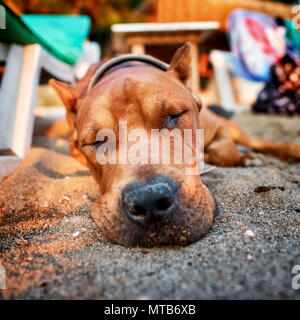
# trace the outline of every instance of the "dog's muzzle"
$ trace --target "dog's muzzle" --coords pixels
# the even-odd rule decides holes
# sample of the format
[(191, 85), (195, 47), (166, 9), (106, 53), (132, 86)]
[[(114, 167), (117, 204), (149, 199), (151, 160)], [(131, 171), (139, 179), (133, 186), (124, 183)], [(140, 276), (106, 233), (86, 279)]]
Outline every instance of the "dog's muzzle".
[(144, 183), (140, 182), (134, 182), (128, 185), (122, 192), (122, 206), (125, 213), (129, 218), (131, 220), (138, 223), (143, 226), (147, 226), (151, 224), (166, 220), (170, 215), (178, 209), (179, 205), (177, 185), (170, 179), (164, 176), (155, 176)]

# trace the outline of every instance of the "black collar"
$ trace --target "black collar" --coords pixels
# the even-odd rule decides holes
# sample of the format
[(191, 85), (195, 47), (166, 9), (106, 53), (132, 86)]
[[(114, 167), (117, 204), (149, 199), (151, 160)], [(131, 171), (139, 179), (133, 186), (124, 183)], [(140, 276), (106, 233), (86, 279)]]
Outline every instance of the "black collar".
[(89, 92), (92, 88), (103, 76), (108, 70), (122, 63), (132, 61), (137, 61), (146, 63), (156, 67), (161, 70), (163, 71), (167, 71), (169, 66), (169, 65), (163, 62), (148, 55), (143, 55), (127, 54), (112, 59), (105, 63), (101, 66), (97, 70), (91, 79), (87, 90)]

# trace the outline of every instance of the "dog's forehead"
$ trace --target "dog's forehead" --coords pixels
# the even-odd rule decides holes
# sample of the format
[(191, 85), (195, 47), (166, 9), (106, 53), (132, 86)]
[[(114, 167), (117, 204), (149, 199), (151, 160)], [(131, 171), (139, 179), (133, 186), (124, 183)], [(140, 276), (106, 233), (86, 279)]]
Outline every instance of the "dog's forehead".
[(118, 111), (119, 116), (124, 112), (129, 112), (142, 110), (150, 113), (159, 108), (180, 108), (191, 103), (191, 94), (180, 81), (166, 72), (147, 66), (142, 66), (138, 67), (121, 69), (107, 76), (96, 85), (80, 104), (86, 112), (96, 113), (101, 112), (106, 112), (103, 110), (109, 110), (112, 112)]

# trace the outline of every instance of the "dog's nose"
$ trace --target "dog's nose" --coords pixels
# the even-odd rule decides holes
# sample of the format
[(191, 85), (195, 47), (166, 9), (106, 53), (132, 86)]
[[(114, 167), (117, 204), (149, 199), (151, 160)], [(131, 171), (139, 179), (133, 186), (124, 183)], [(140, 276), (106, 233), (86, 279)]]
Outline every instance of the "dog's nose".
[(147, 181), (146, 183), (136, 182), (129, 184), (122, 192), (122, 204), (125, 211), (130, 219), (134, 220), (146, 225), (153, 221), (157, 221), (166, 219), (173, 212), (177, 209), (179, 204), (178, 199), (178, 192), (176, 184), (168, 178), (163, 176), (155, 176)]

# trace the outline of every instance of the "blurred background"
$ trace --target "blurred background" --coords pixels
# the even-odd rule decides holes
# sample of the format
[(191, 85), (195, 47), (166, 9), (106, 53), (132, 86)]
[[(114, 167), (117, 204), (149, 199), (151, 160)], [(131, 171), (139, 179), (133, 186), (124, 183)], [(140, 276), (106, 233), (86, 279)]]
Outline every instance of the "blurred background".
[[(253, 133), (262, 134), (266, 119), (261, 119), (261, 129), (257, 127), (258, 118), (252, 118), (254, 114), (276, 115), (292, 117), (300, 116), (300, 1), (284, 0), (280, 1), (254, 0), (73, 0), (66, 1), (50, 0), (0, 0), (0, 4), (5, 5), (8, 14), (6, 30), (0, 30), (0, 44), (12, 48), (14, 43), (24, 45), (37, 43), (52, 56), (42, 68), (41, 77), (38, 76), (37, 96), (33, 85), (32, 96), (27, 102), (33, 101), (34, 105), (35, 125), (33, 139), (34, 145), (45, 146), (45, 142), (36, 139), (66, 137), (68, 128), (63, 120), (65, 111), (60, 100), (54, 91), (47, 83), (50, 78), (71, 82), (82, 77), (90, 64), (100, 61), (106, 61), (117, 55), (131, 52), (149, 54), (168, 63), (175, 52), (185, 41), (193, 42), (192, 68), (193, 72), (193, 90), (198, 90), (204, 103), (217, 113), (229, 118), (234, 115), (243, 114), (243, 122), (252, 119)], [(0, 104), (5, 104), (0, 121), (0, 137), (10, 131), (10, 140), (0, 149), (11, 150), (11, 143), (16, 122), (9, 126), (7, 119), (17, 119), (16, 105), (6, 105), (6, 102), (14, 99), (15, 93), (11, 91), (9, 98), (2, 96), (0, 90)], [(7, 69), (7, 86), (10, 87), (11, 77), (8, 70), (14, 69), (14, 61), (10, 67), (8, 61), (0, 62), (0, 81)], [(27, 118), (32, 117), (29, 105), (26, 112), (23, 105), (20, 105)], [(272, 135), (284, 136), (275, 128)], [(66, 141), (63, 141), (64, 152), (68, 152)], [(77, 18), (73, 22), (68, 17)], [(53, 66), (53, 56), (57, 60)], [(20, 77), (15, 80), (21, 81)]]
[[(51, 0), (9, 0), (4, 2), (20, 14), (57, 14), (88, 15), (91, 19), (90, 41), (97, 42), (101, 48), (101, 60), (107, 60), (117, 54), (125, 53), (130, 51), (129, 45), (124, 38), (112, 34), (111, 27), (115, 23), (167, 22), (198, 22), (217, 21), (221, 26), (198, 44), (199, 53), (198, 58), (198, 64), (199, 78), (202, 94), (208, 104), (218, 105), (222, 104), (219, 89), (214, 76), (214, 70), (210, 56), (211, 50), (231, 51), (229, 35), (228, 19), (235, 9), (242, 9), (259, 13), (264, 13), (278, 20), (283, 19), (291, 20), (297, 14), (292, 12), (292, 6), (297, 5), (298, 1), (286, 0), (279, 1), (253, 0), (88, 0), (71, 0), (67, 1)], [(253, 104), (263, 86), (262, 81), (250, 81), (244, 77), (230, 77), (232, 93), (237, 104), (247, 106)], [(144, 45), (147, 53), (165, 61), (169, 62), (176, 49), (181, 45), (179, 43), (153, 44)], [(53, 97), (39, 95), (37, 105), (43, 105)], [(59, 100), (54, 99), (53, 103), (57, 104)], [(44, 88), (48, 94), (51, 89)]]
[(66, 1), (52, 0), (14, 0), (5, 2), (14, 7), (21, 13), (52, 14), (85, 14), (90, 16), (92, 20), (92, 28), (90, 38), (95, 41), (99, 42), (103, 47), (108, 47), (110, 39), (110, 26), (115, 23), (150, 22), (168, 22), (191, 21), (213, 21), (218, 20), (221, 24), (221, 31), (225, 32), (227, 19), (234, 8), (242, 8), (266, 13), (284, 18), (291, 18), (292, 14), (290, 8), (284, 4), (294, 5), (298, 1), (288, 0), (276, 0), (272, 1), (260, 0), (70, 0)]

